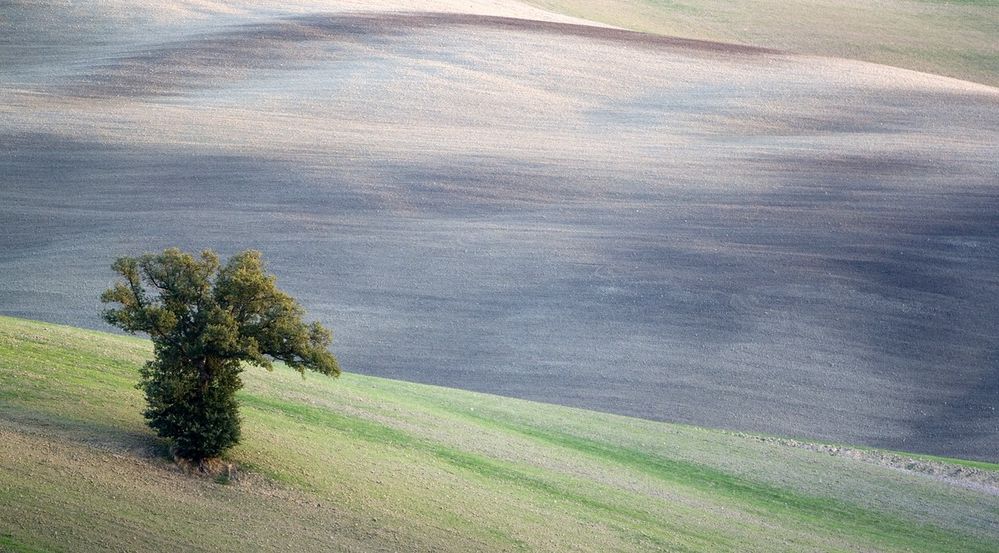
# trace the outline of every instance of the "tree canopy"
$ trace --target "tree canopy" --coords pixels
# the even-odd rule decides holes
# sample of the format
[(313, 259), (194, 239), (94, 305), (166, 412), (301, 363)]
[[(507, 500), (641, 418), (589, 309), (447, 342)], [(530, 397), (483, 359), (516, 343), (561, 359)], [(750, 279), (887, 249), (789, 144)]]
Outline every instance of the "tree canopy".
[(289, 295), (277, 288), (275, 277), (266, 273), (260, 252), (250, 250), (234, 255), (223, 267), (217, 254), (206, 250), (198, 258), (173, 247), (160, 254), (118, 258), (112, 267), (123, 279), (102, 294), (101, 301), (119, 305), (103, 312), (105, 321), (128, 332), (148, 334), (154, 343), (155, 358), (142, 368), (140, 385), (149, 403), (144, 415), (158, 434), (173, 441), (175, 455), (196, 462), (218, 456), (239, 441), (240, 427), (235, 392), (243, 386), (240, 378), (243, 362), (271, 369), (274, 360), (281, 361), (303, 373), (306, 369), (335, 377), (340, 374), (339, 364), (329, 349), (332, 333), (318, 323), (305, 324), (303, 308)]

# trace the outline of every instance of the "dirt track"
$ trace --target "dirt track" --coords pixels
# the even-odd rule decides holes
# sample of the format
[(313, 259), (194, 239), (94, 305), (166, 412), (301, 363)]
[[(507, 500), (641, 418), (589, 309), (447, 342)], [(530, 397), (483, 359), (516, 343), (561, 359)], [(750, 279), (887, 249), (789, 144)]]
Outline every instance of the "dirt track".
[(336, 348), (346, 369), (669, 420), (999, 460), (999, 320), (999, 160), (999, 90), (871, 64), (746, 50), (561, 24), (441, 14), (337, 15), (227, 16), (223, 30), (201, 20), (190, 37), (174, 28), (97, 46), (51, 43), (0, 77), (0, 312), (100, 328), (96, 298), (111, 279), (112, 258), (174, 245), (221, 250), (262, 249), (286, 288), (337, 331)]

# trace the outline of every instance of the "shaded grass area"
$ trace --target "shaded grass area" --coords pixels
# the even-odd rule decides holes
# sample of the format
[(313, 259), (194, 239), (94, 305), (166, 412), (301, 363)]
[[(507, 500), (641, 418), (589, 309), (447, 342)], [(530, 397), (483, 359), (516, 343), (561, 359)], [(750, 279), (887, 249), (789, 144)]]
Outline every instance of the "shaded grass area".
[(146, 341), (53, 325), (0, 317), (0, 465), (0, 551), (125, 550), (396, 550), (765, 551), (774, 550), (993, 551), (999, 543), (997, 494), (870, 464), (762, 442), (724, 432), (660, 423), (499, 397), (349, 374), (337, 381), (311, 376), (303, 379), (291, 370), (248, 371), (243, 393), (244, 441), (230, 456), (242, 469), (237, 481), (223, 482), (183, 474), (164, 457), (164, 445), (142, 425), (140, 393), (134, 388), (138, 367), (152, 352)]
[(0, 551), (12, 553), (40, 553), (44, 550), (34, 548), (23, 544), (15, 540), (11, 534), (0, 534)]
[(573, 16), (645, 32), (790, 50), (794, 52), (856, 59), (944, 75), (995, 86), (999, 85), (999, 4), (996, 0), (892, 0), (887, 2), (790, 0), (754, 0), (739, 2), (716, 0), (528, 0), (529, 4)]

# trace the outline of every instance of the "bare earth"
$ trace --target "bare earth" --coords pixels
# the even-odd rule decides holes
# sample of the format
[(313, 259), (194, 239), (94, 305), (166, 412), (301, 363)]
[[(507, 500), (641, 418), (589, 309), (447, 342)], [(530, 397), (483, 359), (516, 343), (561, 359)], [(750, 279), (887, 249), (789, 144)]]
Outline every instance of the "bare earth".
[(110, 283), (113, 257), (170, 247), (262, 250), (284, 286), (338, 333), (335, 348), (347, 370), (504, 394), (651, 418), (990, 460), (999, 460), (999, 156), (999, 89), (880, 65), (595, 28), (510, 2), (393, 3), (393, 13), (359, 2), (187, 2), (165, 7), (119, 1), (79, 14), (57, 2), (14, 2), (0, 15), (0, 313), (101, 328), (97, 295)]

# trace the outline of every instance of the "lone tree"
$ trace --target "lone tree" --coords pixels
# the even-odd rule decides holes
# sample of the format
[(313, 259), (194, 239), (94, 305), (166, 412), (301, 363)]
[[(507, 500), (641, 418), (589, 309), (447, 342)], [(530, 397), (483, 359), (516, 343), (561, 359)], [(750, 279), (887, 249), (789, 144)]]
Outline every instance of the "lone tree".
[(149, 405), (144, 414), (152, 428), (161, 436), (172, 440), (174, 455), (205, 467), (205, 461), (217, 457), (240, 440), (240, 424), (235, 392), (243, 386), (240, 377), (243, 362), (272, 369), (272, 360), (280, 360), (304, 374), (305, 368), (334, 377), (340, 374), (338, 362), (328, 350), (332, 333), (317, 323), (307, 324), (302, 321), (304, 311), (294, 299), (276, 287), (276, 278), (265, 273), (260, 252), (249, 250), (232, 257), (223, 268), (216, 253), (206, 250), (198, 258), (173, 247), (160, 254), (118, 258), (112, 268), (124, 278), (102, 294), (102, 302), (121, 304), (102, 313), (106, 321), (131, 333), (148, 333), (155, 346), (155, 358), (143, 367), (138, 387), (144, 391)]

